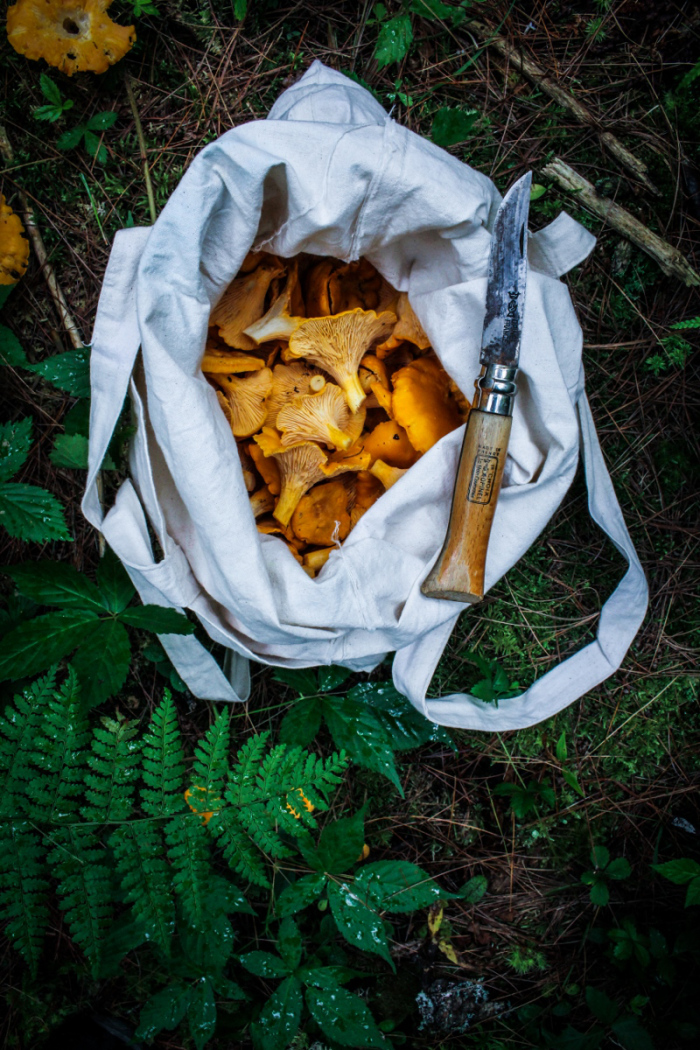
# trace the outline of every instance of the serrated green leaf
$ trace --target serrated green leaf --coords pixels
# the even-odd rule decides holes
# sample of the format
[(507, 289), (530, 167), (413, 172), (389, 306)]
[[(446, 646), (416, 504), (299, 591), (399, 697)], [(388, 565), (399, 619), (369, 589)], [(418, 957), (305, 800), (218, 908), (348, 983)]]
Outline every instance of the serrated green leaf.
[(17, 473), (27, 459), (31, 446), (33, 424), (31, 418), (27, 417), (16, 422), (7, 423), (0, 425), (0, 483), (6, 482)]
[(253, 951), (241, 955), (239, 961), (244, 968), (256, 976), (268, 979), (278, 979), (289, 975), (290, 967), (280, 958), (272, 953), (263, 951)]
[(323, 891), (327, 881), (324, 873), (315, 873), (303, 876), (291, 885), (286, 887), (279, 897), (276, 904), (276, 912), (281, 917), (293, 915), (318, 899)]
[(46, 559), (36, 563), (25, 563), (10, 567), (4, 571), (13, 579), (19, 592), (34, 601), (39, 605), (55, 605), (67, 608), (82, 609), (90, 609), (98, 613), (104, 613), (107, 607), (97, 587), (85, 574), (79, 572), (64, 562), (58, 562)]
[(418, 712), (413, 706), (390, 682), (364, 682), (354, 687), (346, 694), (349, 700), (363, 703), (370, 707), (374, 715), (387, 734), (391, 747), (396, 750), (408, 750), (430, 742), (439, 742), (445, 744), (455, 750), (455, 744), (447, 730), (431, 722)]
[[(20, 367), (26, 367), (28, 363), (26, 354), (18, 339), (10, 329), (4, 325), (0, 325), (0, 363), (13, 368)], [(3, 291), (13, 286), (0, 286)]]
[(15, 679), (34, 675), (58, 662), (94, 631), (98, 623), (97, 613), (89, 610), (64, 610), (44, 615), (23, 623), (3, 637), (0, 643), (0, 680)]
[(614, 880), (622, 880), (628, 878), (632, 870), (628, 860), (625, 858), (616, 858), (609, 862), (605, 870), (605, 876)]
[(78, 398), (86, 398), (90, 396), (90, 347), (83, 347), (79, 349), (60, 353), (36, 363), (25, 365), (29, 370), (39, 375), (54, 386)]
[(87, 707), (92, 708), (115, 694), (122, 687), (128, 674), (131, 656), (128, 634), (123, 625), (113, 618), (108, 618), (100, 621), (85, 641), (81, 643), (73, 658), (72, 663), (81, 683), (83, 700)]
[(378, 861), (364, 866), (358, 874), (353, 884), (353, 890), (375, 908), (397, 913), (409, 912), (428, 907), (442, 898), (451, 898), (457, 895), (446, 893), (420, 868), (412, 862), (399, 861)]
[(653, 870), (675, 884), (683, 884), (700, 875), (700, 864), (697, 862), (688, 858), (681, 858), (676, 860), (672, 860), (664, 863), (651, 865)]
[(592, 864), (595, 868), (600, 870), (605, 868), (608, 864), (610, 860), (609, 850), (603, 845), (595, 845), (591, 851), (590, 855)]
[(89, 444), (88, 439), (80, 435), (68, 435), (64, 434), (58, 436), (50, 453), (49, 458), (53, 465), (60, 468), (77, 469), (87, 470), (88, 464), (88, 450)]
[(482, 875), (477, 875), (468, 880), (460, 889), (457, 895), (467, 903), (476, 903), (486, 894), (488, 887), (488, 881), (486, 876)]
[(135, 1034), (136, 1038), (151, 1041), (162, 1029), (171, 1030), (176, 1028), (187, 1012), (194, 992), (192, 988), (179, 982), (173, 982), (151, 997), (142, 1008), (138, 1028)]
[(216, 1026), (217, 1012), (211, 980), (203, 975), (197, 982), (192, 992), (187, 1012), (189, 1029), (197, 1050), (201, 1050), (213, 1035)]
[(65, 521), (62, 505), (52, 494), (37, 486), (22, 483), (7, 482), (0, 484), (0, 523), (11, 536), (34, 542), (45, 542), (54, 540), (73, 541)]
[(352, 760), (360, 765), (382, 774), (395, 785), (403, 798), (403, 792), (396, 768), (392, 749), (387, 734), (370, 709), (347, 698), (329, 698), (323, 701), (323, 714), (329, 730), (337, 747), (346, 751)]
[(654, 1044), (648, 1032), (633, 1015), (627, 1014), (614, 1021), (611, 1025), (612, 1031), (625, 1050), (654, 1050)]
[(90, 131), (97, 132), (103, 132), (110, 129), (114, 125), (118, 118), (118, 113), (111, 111), (103, 111), (92, 116), (87, 122), (86, 126)]
[(110, 548), (106, 548), (105, 553), (98, 566), (96, 575), (97, 585), (106, 608), (116, 614), (121, 613), (128, 605), (135, 593), (135, 588), (121, 562)]
[(62, 97), (59, 87), (44, 73), (40, 73), (40, 89), (45, 98), (55, 106), (61, 106), (62, 102)]
[(156, 605), (142, 605), (144, 606), (126, 609), (119, 614), (119, 619), (130, 626), (158, 634), (167, 634), (188, 635), (194, 632), (195, 626), (181, 613), (175, 609)]
[(443, 148), (447, 148), (468, 139), (479, 116), (478, 111), (444, 107), (436, 113), (431, 130), (431, 137), (434, 143)]
[(301, 985), (295, 977), (287, 977), (268, 1000), (258, 1018), (250, 1028), (256, 1050), (278, 1050), (289, 1045), (298, 1031), (301, 1016), (302, 1004)]
[(617, 1016), (619, 1012), (618, 1006), (603, 992), (589, 985), (586, 989), (585, 994), (587, 1004), (590, 1010), (596, 1018), (606, 1025), (610, 1025)]
[(320, 989), (309, 986), (306, 991), (306, 999), (311, 1015), (324, 1033), (332, 1042), (351, 1047), (386, 1047), (387, 1043), (368, 1008), (362, 999), (340, 987), (333, 989)]
[(288, 917), (281, 922), (278, 932), (277, 944), (280, 954), (289, 972), (294, 972), (301, 962), (303, 950), (302, 938), (298, 927), (292, 918)]
[(81, 124), (73, 128), (68, 130), (61, 135), (56, 142), (56, 146), (60, 150), (66, 151), (77, 147), (80, 143), (83, 137), (85, 130)]
[(317, 870), (331, 874), (340, 874), (346, 871), (359, 860), (364, 844), (364, 807), (353, 815), (329, 823), (323, 828), (316, 848), (311, 850), (302, 846), (303, 853), (309, 864)]
[(318, 733), (321, 724), (322, 710), (320, 701), (313, 697), (306, 699), (302, 698), (294, 703), (281, 722), (279, 733), (279, 742), (303, 747), (307, 747)]
[(279, 682), (288, 686), (297, 692), (301, 697), (314, 696), (319, 693), (318, 679), (314, 669), (294, 669), (276, 668), (273, 673), (273, 680)]
[(383, 958), (395, 969), (391, 956), (382, 918), (372, 906), (351, 886), (344, 882), (329, 882), (328, 895), (331, 911), (339, 932), (344, 936), (349, 943), (367, 952), (371, 952)]
[(400, 61), (408, 52), (413, 39), (413, 31), (410, 16), (406, 14), (401, 14), (390, 19), (381, 26), (374, 54), (375, 58), (380, 69), (394, 62)]
[(591, 886), (590, 891), (590, 899), (593, 904), (599, 907), (603, 907), (607, 905), (610, 897), (609, 890), (605, 882), (600, 879), (596, 879)]
[(337, 690), (350, 676), (352, 672), (346, 668), (335, 665), (319, 667), (318, 672), (318, 687), (319, 691), (325, 693)]
[(103, 163), (106, 158), (106, 153), (103, 146), (100, 142), (99, 136), (87, 128), (83, 131), (85, 149), (89, 156), (96, 158), (99, 163)]

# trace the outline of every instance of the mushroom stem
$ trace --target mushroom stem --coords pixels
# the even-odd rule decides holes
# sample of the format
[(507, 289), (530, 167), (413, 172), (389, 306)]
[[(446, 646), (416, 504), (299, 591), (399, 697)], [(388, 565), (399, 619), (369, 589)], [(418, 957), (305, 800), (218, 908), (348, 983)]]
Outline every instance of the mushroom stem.
[(285, 527), (288, 525), (295, 510), (306, 490), (303, 482), (299, 483), (296, 479), (291, 478), (284, 481), (278, 502), (273, 512), (273, 516)]
[(407, 473), (408, 468), (403, 469), (390, 466), (385, 462), (378, 458), (370, 468), (370, 473), (379, 479), (386, 489), (392, 487), (401, 477)]
[(336, 427), (329, 424), (328, 427), (328, 436), (331, 444), (336, 448), (346, 450), (352, 443), (352, 437)]
[(355, 373), (351, 373), (339, 379), (340, 384), (345, 394), (351, 412), (355, 413), (358, 411), (366, 397), (365, 393), (360, 382), (359, 376)]

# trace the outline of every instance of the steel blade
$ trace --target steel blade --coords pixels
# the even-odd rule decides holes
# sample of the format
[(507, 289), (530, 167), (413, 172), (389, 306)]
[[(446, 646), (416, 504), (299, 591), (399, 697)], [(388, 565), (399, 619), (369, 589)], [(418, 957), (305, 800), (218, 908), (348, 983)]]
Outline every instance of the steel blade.
[(497, 212), (492, 238), (481, 354), (480, 359), (482, 365), (495, 364), (514, 366), (518, 363), (523, 320), (527, 269), (527, 226), (532, 175), (529, 171), (509, 189)]

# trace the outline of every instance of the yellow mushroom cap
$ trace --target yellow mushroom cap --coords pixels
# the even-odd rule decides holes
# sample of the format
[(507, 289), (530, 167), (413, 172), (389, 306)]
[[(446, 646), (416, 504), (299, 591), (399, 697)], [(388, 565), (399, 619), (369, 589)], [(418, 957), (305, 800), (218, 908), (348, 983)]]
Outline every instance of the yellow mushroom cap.
[(26, 272), (29, 256), (29, 242), (24, 236), (24, 227), (19, 217), (6, 202), (4, 196), (0, 193), (0, 285), (10, 285), (16, 283)]
[(71, 76), (76, 72), (103, 73), (127, 53), (136, 39), (134, 26), (125, 27), (115, 23), (105, 14), (112, 0), (19, 0), (7, 10), (7, 33), (10, 44), (19, 53), (31, 60), (43, 59), (50, 65)]
[(355, 496), (350, 514), (351, 524), (353, 528), (368, 509), (377, 501), (384, 491), (384, 487), (379, 479), (369, 471), (360, 471), (355, 476)]
[(303, 441), (316, 441), (338, 448), (347, 449), (354, 441), (356, 436), (354, 432), (348, 432), (351, 415), (345, 398), (340, 388), (334, 384), (326, 384), (320, 392), (297, 397), (287, 403), (277, 416), (277, 427), (282, 433), (282, 444), (286, 446), (297, 444)]
[(272, 386), (272, 373), (270, 369), (264, 368), (243, 377), (216, 375), (214, 379), (224, 392), (228, 407), (224, 405), (221, 396), (219, 401), (227, 415), (234, 437), (250, 437), (263, 425), (267, 413), (266, 400)]
[(458, 405), (450, 393), (450, 379), (438, 361), (431, 357), (422, 357), (401, 369), (393, 375), (392, 411), (395, 421), (405, 428), (411, 443), (418, 452), (425, 453), (441, 438), (463, 424)]
[(275, 498), (267, 487), (263, 487), (249, 497), (249, 501), (254, 517), (257, 518), (272, 511), (275, 505)]
[(391, 466), (402, 468), (408, 468), (415, 462), (418, 456), (408, 437), (407, 431), (392, 419), (378, 424), (362, 441), (364, 451), (370, 454), (373, 462), (379, 458)]
[(296, 537), (304, 542), (315, 545), (327, 545), (345, 540), (350, 530), (351, 524), (349, 507), (350, 501), (348, 490), (343, 481), (337, 480), (315, 486), (301, 498), (291, 518), (291, 527)]
[(251, 272), (234, 279), (228, 287), (212, 312), (209, 324), (217, 326), (221, 337), (227, 345), (240, 350), (251, 350), (257, 346), (256, 342), (243, 332), (246, 328), (260, 318), (263, 312), (265, 299), (272, 280), (283, 273), (283, 268), (273, 256), (264, 260)]
[(335, 545), (310, 551), (304, 554), (303, 561), (303, 567), (310, 573), (314, 574), (320, 570), (327, 561), (331, 553), (338, 549)]
[(411, 306), (406, 293), (400, 293), (397, 305), (398, 320), (390, 337), (377, 348), (377, 357), (384, 358), (404, 341), (408, 341), (417, 346), (419, 350), (426, 350), (431, 346), (430, 342)]
[[(301, 396), (308, 394), (312, 389), (317, 379), (323, 379), (320, 373), (312, 366), (300, 361), (295, 361), (291, 364), (276, 364), (273, 370), (273, 383), (271, 392), (267, 402), (267, 417), (265, 423), (267, 427), (276, 427), (278, 414), (288, 403)], [(321, 389), (326, 385), (324, 380)]]
[(291, 315), (292, 303), (298, 288), (298, 269), (295, 259), (291, 263), (285, 288), (273, 303), (265, 315), (246, 328), (244, 334), (251, 338), (257, 344), (277, 339), (288, 340), (290, 336), (302, 322), (305, 318)]
[(292, 358), (304, 358), (322, 368), (332, 376), (343, 390), (352, 411), (356, 413), (366, 396), (358, 377), (358, 367), (362, 359), (375, 341), (388, 334), (395, 322), (395, 315), (389, 312), (378, 315), (373, 311), (355, 309), (333, 316), (313, 318), (302, 323), (290, 337), (288, 352)]
[(339, 266), (330, 276), (328, 282), (328, 292), (330, 307), (329, 313), (336, 314), (355, 308), (374, 309), (378, 307), (383, 289), (383, 279), (373, 265), (365, 258)]

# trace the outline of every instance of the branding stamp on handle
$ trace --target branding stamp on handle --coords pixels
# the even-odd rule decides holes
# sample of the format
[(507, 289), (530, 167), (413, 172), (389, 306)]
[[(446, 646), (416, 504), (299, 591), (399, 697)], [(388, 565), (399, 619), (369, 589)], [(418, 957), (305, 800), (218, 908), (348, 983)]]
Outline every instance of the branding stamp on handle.
[(490, 503), (493, 492), (494, 483), (498, 466), (498, 449), (479, 450), (475, 458), (469, 485), (467, 498), (469, 502), (480, 504), (486, 504)]

